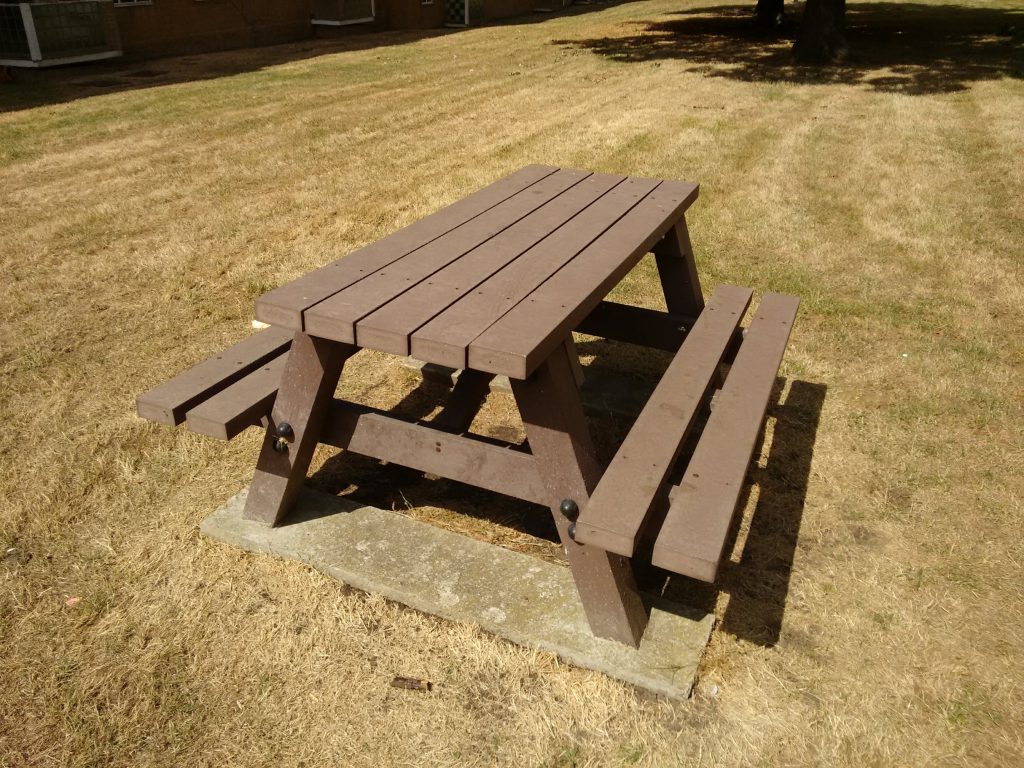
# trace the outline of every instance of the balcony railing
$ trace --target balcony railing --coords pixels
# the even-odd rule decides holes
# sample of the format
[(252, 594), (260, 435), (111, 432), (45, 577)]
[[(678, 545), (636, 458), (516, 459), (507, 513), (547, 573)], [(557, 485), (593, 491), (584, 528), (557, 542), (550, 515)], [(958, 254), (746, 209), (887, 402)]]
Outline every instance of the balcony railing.
[(121, 55), (120, 37), (112, 2), (108, 0), (73, 0), (66, 2), (0, 2), (0, 65), (38, 67), (110, 58)]

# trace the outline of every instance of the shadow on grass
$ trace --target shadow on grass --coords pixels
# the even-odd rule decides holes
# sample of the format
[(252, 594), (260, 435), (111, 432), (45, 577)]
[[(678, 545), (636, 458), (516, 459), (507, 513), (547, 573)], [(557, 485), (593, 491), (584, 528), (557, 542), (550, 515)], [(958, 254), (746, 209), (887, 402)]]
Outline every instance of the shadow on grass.
[[(617, 62), (634, 63), (676, 60), (687, 62), (704, 75), (753, 82), (775, 82), (862, 85), (876, 90), (918, 95), (963, 91), (971, 82), (1024, 77), (1024, 9), (886, 2), (851, 3), (847, 7), (847, 37), (855, 60), (843, 65), (822, 67), (793, 65), (790, 53), (794, 37), (793, 29), (783, 30), (776, 36), (767, 36), (753, 25), (753, 2), (680, 11), (677, 20), (623, 24), (623, 35), (585, 39), (553, 40), (553, 45), (589, 51)], [(800, 9), (790, 9), (793, 18), (799, 18)]]
[[(0, 82), (0, 113), (68, 102), (103, 94), (209, 80), (263, 70), (284, 64), (345, 52), (401, 46), (425, 39), (466, 32), (464, 28), (443, 28), (379, 31), (352, 28), (337, 38), (312, 38), (297, 42), (141, 60), (128, 58), (66, 66), (39, 70), (10, 68), (11, 82)], [(486, 26), (507, 26), (540, 23), (553, 18), (599, 11), (628, 0), (607, 0), (589, 5), (574, 6), (556, 14), (536, 14), (491, 22)]]
[(312, 39), (274, 45), (151, 59), (142, 61), (129, 59), (87, 63), (41, 70), (11, 69), (12, 82), (0, 85), (0, 113), (62, 103), (103, 94), (209, 80), (263, 70), (284, 64), (336, 53), (402, 45), (453, 32), (447, 29), (434, 29), (376, 33), (354, 32), (342, 38), (328, 39)]

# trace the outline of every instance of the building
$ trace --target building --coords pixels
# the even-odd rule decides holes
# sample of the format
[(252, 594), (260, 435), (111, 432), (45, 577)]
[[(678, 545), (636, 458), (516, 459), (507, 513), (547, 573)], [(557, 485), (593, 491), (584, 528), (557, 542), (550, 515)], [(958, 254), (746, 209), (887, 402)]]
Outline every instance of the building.
[[(47, 66), (128, 55), (139, 58), (273, 44), (311, 38), (320, 30), (364, 24), (377, 29), (424, 29), (445, 26), (467, 26), (484, 21), (552, 9), (547, 0), (43, 0), (27, 2), (0, 0), (0, 66)], [(559, 6), (570, 1), (557, 0)]]

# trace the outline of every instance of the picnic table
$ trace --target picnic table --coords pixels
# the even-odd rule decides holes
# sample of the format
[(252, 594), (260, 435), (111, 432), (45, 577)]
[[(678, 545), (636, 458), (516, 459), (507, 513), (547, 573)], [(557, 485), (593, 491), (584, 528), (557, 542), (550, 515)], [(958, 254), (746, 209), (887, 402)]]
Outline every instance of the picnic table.
[[(633, 573), (642, 540), (651, 540), (650, 562), (674, 573), (713, 582), (798, 305), (796, 297), (766, 293), (748, 329), (739, 328), (753, 295), (751, 289), (722, 285), (705, 304), (684, 215), (698, 195), (696, 184), (531, 165), (401, 230), (259, 297), (255, 317), (271, 326), (137, 398), (140, 416), (228, 440), (252, 425), (266, 428), (244, 516), (277, 525), (294, 502), (319, 442), (550, 507), (589, 622), (595, 635), (638, 646), (647, 616)], [(573, 331), (671, 351), (672, 361), (607, 469), (596, 461), (580, 398), (581, 371)], [(440, 414), (428, 423), (410, 423), (385, 412), (334, 397), (346, 361), (364, 347), (462, 370)], [(496, 375), (508, 376), (528, 440), (520, 447), (467, 432)], [(610, 302), (606, 296), (646, 254), (653, 251), (667, 308), (664, 312)], [(685, 441), (707, 417), (686, 468), (676, 468)]]

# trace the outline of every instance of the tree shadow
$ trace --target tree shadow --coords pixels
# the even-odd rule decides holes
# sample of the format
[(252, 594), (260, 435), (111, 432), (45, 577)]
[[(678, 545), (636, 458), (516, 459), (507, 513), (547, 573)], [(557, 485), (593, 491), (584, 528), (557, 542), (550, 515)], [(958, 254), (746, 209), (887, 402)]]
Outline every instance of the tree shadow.
[[(623, 34), (598, 38), (555, 40), (551, 43), (568, 48), (588, 50), (616, 62), (633, 63), (678, 60), (692, 64), (692, 69), (706, 75), (750, 82), (775, 82), (858, 85), (885, 92), (919, 95), (964, 91), (972, 82), (1024, 77), (1024, 9), (886, 2), (849, 3), (846, 13), (847, 36), (854, 60), (835, 66), (803, 66), (794, 64), (790, 53), (795, 31), (787, 26), (770, 36), (754, 26), (753, 3), (700, 8), (678, 12), (679, 19), (655, 22), (632, 22), (621, 25)], [(789, 9), (792, 18), (799, 18), (800, 7)]]

